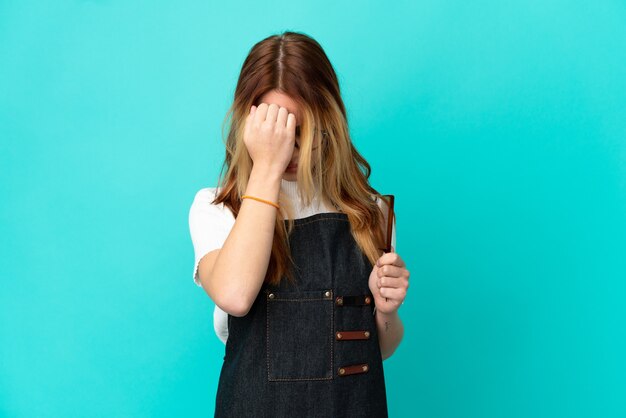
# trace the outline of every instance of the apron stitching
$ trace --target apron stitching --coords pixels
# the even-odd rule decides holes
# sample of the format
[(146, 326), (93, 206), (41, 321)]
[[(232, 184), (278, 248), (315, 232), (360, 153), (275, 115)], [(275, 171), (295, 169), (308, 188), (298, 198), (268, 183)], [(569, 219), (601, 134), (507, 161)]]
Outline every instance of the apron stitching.
[[(330, 346), (331, 344), (331, 352), (330, 356), (331, 364), (331, 378), (334, 378), (334, 353), (333, 355), (334, 343), (333, 338), (329, 336), (331, 339)], [(331, 308), (330, 306), (331, 312), (331, 336), (334, 335), (334, 312), (335, 308), (333, 303), (332, 305), (332, 298), (331, 301)], [(334, 282), (333, 284), (333, 290), (334, 288)]]
[[(334, 376), (333, 372), (334, 366), (334, 356), (333, 354), (334, 342), (330, 336), (334, 335), (334, 306), (331, 306), (331, 333), (329, 337), (331, 341), (330, 342), (330, 373), (331, 373), (330, 377), (318, 378), (271, 378), (270, 373), (269, 359), (270, 355), (269, 342), (269, 317), (270, 301), (266, 298), (266, 364), (268, 381), (299, 381), (322, 380), (333, 380)], [(282, 301), (294, 301), (298, 302), (317, 301), (324, 301), (329, 299), (276, 299)], [(328, 301), (332, 303), (332, 298)]]
[(327, 218), (318, 219), (296, 224), (299, 226), (310, 224), (316, 222), (331, 220), (335, 220), (349, 222), (349, 220), (344, 218), (338, 218), (331, 217)]
[(270, 305), (269, 307), (269, 302), (266, 298), (266, 353), (267, 373), (267, 377), (268, 381), (270, 381), (269, 356), (270, 356), (269, 349), (269, 311)]

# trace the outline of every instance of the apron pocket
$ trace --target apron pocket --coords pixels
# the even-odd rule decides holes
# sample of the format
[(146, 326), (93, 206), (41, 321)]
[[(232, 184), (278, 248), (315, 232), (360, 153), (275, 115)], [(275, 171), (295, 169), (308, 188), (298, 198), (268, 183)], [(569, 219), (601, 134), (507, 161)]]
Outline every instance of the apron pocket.
[(266, 344), (268, 381), (277, 381), (325, 380), (333, 378), (333, 293), (331, 288), (320, 290), (294, 291), (276, 291), (266, 290), (267, 317)]

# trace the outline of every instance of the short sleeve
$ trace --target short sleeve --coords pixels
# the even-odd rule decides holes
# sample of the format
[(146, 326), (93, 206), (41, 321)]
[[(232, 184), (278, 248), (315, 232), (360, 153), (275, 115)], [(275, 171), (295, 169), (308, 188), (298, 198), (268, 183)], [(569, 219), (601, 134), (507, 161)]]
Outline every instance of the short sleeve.
[(221, 341), (222, 341), (225, 345), (228, 337), (228, 314), (222, 310), (216, 305), (214, 309), (214, 329), (216, 334)]
[(202, 286), (198, 276), (198, 268), (200, 260), (209, 252), (222, 247), (234, 224), (235, 219), (229, 208), (225, 207), (223, 203), (217, 204), (211, 203), (215, 197), (217, 188), (203, 188), (198, 191), (195, 196), (189, 211), (189, 224), (190, 234), (194, 249), (195, 259), (193, 273), (193, 279), (197, 286)]
[[(388, 205), (385, 202), (385, 201), (377, 197), (377, 203), (381, 209), (383, 213), (384, 217), (384, 225), (386, 225), (388, 221), (388, 217), (389, 213)], [(396, 221), (395, 216), (393, 220), (391, 239), (391, 245), (393, 248), (393, 252), (397, 252), (396, 243)]]

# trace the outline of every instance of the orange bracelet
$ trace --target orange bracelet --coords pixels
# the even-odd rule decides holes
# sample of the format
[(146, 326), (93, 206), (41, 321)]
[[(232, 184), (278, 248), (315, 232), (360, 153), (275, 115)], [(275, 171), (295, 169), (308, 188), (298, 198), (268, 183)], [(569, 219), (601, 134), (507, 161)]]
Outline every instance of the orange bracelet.
[(279, 205), (276, 204), (270, 201), (266, 200), (256, 197), (248, 195), (245, 195), (241, 197), (241, 199), (248, 198), (252, 199), (269, 204), (276, 207), (278, 209), (280, 209)]

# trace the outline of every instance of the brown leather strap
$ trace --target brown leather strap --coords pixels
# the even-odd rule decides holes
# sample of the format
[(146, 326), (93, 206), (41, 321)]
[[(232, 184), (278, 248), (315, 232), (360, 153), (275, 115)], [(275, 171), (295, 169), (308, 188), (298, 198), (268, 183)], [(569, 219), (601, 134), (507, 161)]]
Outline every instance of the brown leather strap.
[(353, 365), (343, 366), (338, 369), (338, 375), (341, 376), (345, 376), (355, 374), (366, 373), (369, 369), (369, 367), (367, 363), (363, 364), (359, 364)]
[(348, 295), (346, 296), (336, 296), (335, 302), (337, 306), (362, 306), (371, 305), (372, 301), (372, 295)]
[(336, 340), (366, 340), (370, 338), (370, 332), (366, 330), (356, 330), (352, 331), (336, 331)]

